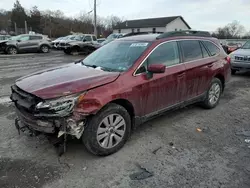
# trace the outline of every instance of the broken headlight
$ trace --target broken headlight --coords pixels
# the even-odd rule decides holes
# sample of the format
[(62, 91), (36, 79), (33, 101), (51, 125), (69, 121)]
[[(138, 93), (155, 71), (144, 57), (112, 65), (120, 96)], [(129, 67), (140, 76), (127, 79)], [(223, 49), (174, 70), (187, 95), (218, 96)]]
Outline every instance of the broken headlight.
[(52, 100), (47, 100), (43, 102), (41, 102), (36, 105), (36, 109), (39, 110), (45, 110), (57, 112), (61, 111), (65, 111), (69, 112), (72, 111), (79, 98), (81, 98), (82, 99), (85, 94), (84, 92), (83, 94), (79, 95), (80, 94), (75, 95), (71, 95)]

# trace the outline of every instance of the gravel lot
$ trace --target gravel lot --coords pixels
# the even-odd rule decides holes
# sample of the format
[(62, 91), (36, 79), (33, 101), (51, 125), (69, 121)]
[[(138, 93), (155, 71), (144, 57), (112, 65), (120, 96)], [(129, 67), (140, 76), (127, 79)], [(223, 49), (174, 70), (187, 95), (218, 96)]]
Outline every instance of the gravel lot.
[(12, 106), (7, 100), (10, 93), (10, 85), (19, 77), (38, 70), (71, 62), (82, 57), (80, 56), (67, 56), (60, 52), (53, 52), (49, 54), (35, 54), (10, 57), (0, 56), (0, 188), (23, 188), (62, 188), (66, 187), (87, 188), (130, 187), (134, 188), (139, 187), (147, 188), (156, 187), (189, 187), (196, 188), (201, 187), (250, 188), (250, 182), (250, 74), (242, 73), (232, 77), (218, 106), (212, 110), (205, 110), (194, 105), (168, 114), (144, 124), (135, 131), (123, 149), (109, 157), (97, 157), (88, 153), (80, 141), (73, 141), (69, 143), (68, 151), (62, 157), (58, 157), (54, 148), (43, 136), (30, 137), (23, 134), (19, 136), (14, 127), (15, 112)]

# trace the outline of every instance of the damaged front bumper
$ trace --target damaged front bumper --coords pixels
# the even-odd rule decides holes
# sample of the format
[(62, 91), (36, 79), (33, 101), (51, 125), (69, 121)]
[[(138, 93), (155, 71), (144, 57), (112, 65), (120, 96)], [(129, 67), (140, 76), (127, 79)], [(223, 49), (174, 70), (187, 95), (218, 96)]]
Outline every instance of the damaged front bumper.
[(16, 126), (20, 132), (23, 128), (27, 128), (30, 130), (40, 132), (42, 133), (55, 134), (59, 137), (65, 134), (68, 134), (74, 136), (78, 139), (80, 139), (83, 133), (87, 120), (86, 115), (82, 115), (79, 113), (73, 111), (74, 107), (78, 98), (79, 97), (74, 96), (70, 96), (52, 100), (46, 100), (46, 101), (38, 99), (37, 97), (22, 90), (16, 86), (12, 86), (12, 92), (11, 99), (15, 104), (17, 117), (16, 122)]

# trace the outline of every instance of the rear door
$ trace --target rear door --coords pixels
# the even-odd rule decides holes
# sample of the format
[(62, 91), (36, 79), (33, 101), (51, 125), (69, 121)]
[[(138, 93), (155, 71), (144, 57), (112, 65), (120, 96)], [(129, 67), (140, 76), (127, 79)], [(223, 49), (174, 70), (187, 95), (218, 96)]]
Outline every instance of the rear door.
[(183, 62), (185, 66), (186, 72), (186, 86), (187, 88), (185, 96), (185, 100), (191, 100), (196, 98), (203, 94), (207, 89), (208, 85), (208, 75), (209, 65), (210, 61), (208, 52), (207, 51), (204, 47), (199, 40), (182, 40), (184, 41), (179, 41), (179, 44), (182, 52), (182, 56)]
[[(153, 50), (151, 54), (147, 57), (141, 67), (138, 67), (136, 74), (135, 83), (137, 83), (134, 89), (137, 91), (140, 98), (140, 105), (142, 116), (148, 114), (157, 113), (158, 111), (166, 109), (171, 106), (182, 102), (183, 100), (183, 95), (185, 92), (185, 69), (184, 65), (180, 63), (180, 59), (178, 46), (176, 41), (172, 41), (170, 42), (166, 42), (161, 44)], [(145, 79), (147, 66), (151, 64), (162, 64), (166, 65), (166, 69), (165, 73), (157, 74), (153, 74), (153, 78)]]
[(33, 35), (35, 36), (30, 36), (29, 44), (28, 49), (34, 51), (32, 50), (37, 50), (39, 46), (39, 44), (43, 37), (41, 36), (37, 36)]

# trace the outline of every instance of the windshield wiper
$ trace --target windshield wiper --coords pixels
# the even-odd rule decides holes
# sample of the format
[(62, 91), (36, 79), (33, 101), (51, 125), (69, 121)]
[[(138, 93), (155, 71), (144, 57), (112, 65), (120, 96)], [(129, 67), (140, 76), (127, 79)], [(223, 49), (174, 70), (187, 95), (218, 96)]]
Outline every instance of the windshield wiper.
[(82, 60), (82, 65), (87, 66), (85, 67), (90, 67), (94, 68), (94, 69), (98, 67), (97, 65), (93, 65), (85, 64)]

